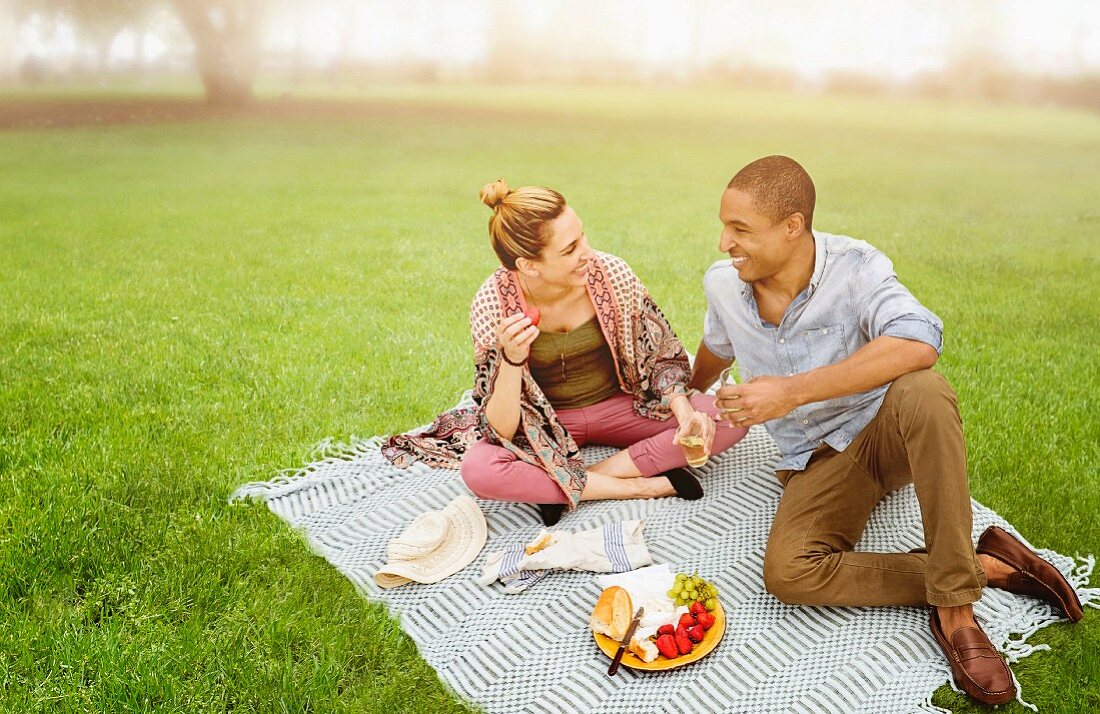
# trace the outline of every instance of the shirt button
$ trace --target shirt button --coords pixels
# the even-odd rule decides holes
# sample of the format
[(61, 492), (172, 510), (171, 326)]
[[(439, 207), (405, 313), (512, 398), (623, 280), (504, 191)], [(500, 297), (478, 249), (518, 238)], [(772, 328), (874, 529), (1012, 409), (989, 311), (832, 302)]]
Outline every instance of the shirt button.
[(827, 334), (829, 333), (829, 329), (827, 328), (826, 327), (823, 331), (823, 334)]
[(804, 419), (803, 421), (802, 419), (802, 424), (804, 425), (808, 425), (809, 423), (809, 421)]
[(788, 377), (793, 376), (794, 373), (792, 372), (788, 372)]
[(780, 344), (784, 344), (785, 343), (785, 339), (784, 338), (780, 338), (779, 341)]

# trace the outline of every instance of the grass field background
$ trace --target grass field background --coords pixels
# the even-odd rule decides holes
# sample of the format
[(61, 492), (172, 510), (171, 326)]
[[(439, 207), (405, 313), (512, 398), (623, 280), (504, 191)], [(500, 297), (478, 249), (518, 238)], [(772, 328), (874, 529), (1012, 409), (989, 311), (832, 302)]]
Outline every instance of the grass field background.
[[(1100, 117), (1071, 112), (693, 89), (463, 88), (391, 87), (370, 92), (359, 113), (306, 120), (267, 118), (0, 132), (0, 708), (9, 711), (460, 711), (466, 708), (445, 690), (398, 627), (263, 507), (226, 505), (233, 487), (302, 463), (317, 440), (397, 432), (427, 422), (468, 387), (472, 373), (467, 321), (469, 298), (496, 264), (484, 228), (490, 212), (476, 200), (479, 186), (502, 175), (513, 185), (540, 183), (560, 189), (582, 217), (592, 245), (628, 259), (691, 350), (701, 338), (703, 270), (718, 257), (718, 198), (731, 173), (752, 158), (782, 152), (803, 162), (818, 184), (817, 228), (865, 239), (891, 255), (902, 281), (946, 322), (946, 349), (938, 366), (958, 391), (968, 442), (973, 496), (1010, 519), (1032, 542), (1067, 553), (1100, 553), (1100, 286), (1098, 280)], [(1044, 712), (1100, 711), (1100, 614), (1090, 610), (1081, 625), (1055, 624), (1031, 639), (1053, 646), (1014, 666), (1026, 697)], [(934, 701), (957, 711), (981, 711), (944, 687)]]

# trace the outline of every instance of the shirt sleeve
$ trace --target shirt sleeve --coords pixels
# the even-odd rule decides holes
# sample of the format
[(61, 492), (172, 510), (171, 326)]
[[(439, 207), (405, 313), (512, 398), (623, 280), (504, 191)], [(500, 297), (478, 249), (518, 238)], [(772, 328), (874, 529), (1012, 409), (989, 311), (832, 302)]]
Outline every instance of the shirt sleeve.
[(898, 280), (891, 261), (880, 251), (875, 250), (866, 255), (851, 285), (853, 301), (859, 313), (860, 327), (869, 340), (885, 335), (905, 339), (923, 342), (931, 346), (941, 353), (943, 345), (943, 323), (937, 316), (921, 304)]
[(735, 360), (735, 351), (728, 332), (722, 322), (719, 314), (715, 306), (715, 302), (708, 288), (706, 277), (704, 277), (704, 291), (707, 302), (707, 308), (704, 319), (703, 342), (707, 349), (716, 356), (724, 360)]

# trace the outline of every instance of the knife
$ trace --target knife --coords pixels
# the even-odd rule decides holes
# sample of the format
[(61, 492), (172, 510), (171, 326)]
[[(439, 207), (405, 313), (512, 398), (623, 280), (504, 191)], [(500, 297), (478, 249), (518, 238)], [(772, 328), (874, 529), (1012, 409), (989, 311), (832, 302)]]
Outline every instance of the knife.
[(608, 670), (608, 675), (612, 676), (616, 674), (627, 647), (628, 647), (640, 621), (644, 614), (644, 607), (640, 607), (637, 611), (626, 632), (624, 638), (620, 641), (618, 649)]

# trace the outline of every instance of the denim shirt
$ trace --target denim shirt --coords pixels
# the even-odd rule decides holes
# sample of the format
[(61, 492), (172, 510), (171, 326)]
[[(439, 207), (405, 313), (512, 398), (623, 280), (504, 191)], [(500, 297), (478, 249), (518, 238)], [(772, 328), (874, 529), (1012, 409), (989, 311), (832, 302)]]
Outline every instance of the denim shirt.
[[(791, 376), (842, 361), (872, 340), (883, 335), (924, 342), (942, 352), (942, 322), (898, 282), (891, 260), (867, 243), (844, 236), (814, 231), (815, 265), (809, 285), (789, 304), (779, 325), (768, 324), (760, 317), (751, 284), (741, 281), (728, 258), (711, 265), (703, 279), (707, 305), (703, 339), (707, 349), (720, 358), (737, 361), (742, 381), (763, 375)], [(783, 455), (776, 469), (803, 470), (815, 449), (824, 444), (842, 452), (877, 413), (889, 384), (863, 392), (799, 406), (786, 416), (764, 423)]]

